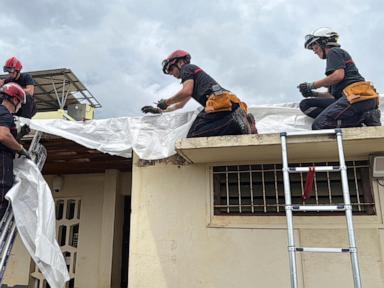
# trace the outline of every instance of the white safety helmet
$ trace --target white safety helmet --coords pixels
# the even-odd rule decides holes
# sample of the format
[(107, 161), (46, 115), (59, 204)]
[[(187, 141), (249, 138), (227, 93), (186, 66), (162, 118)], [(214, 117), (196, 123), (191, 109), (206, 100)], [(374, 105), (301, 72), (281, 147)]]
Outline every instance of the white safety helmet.
[(304, 45), (306, 49), (312, 49), (312, 46), (316, 43), (318, 43), (322, 48), (329, 47), (340, 47), (340, 46), (337, 41), (339, 37), (338, 33), (335, 32), (329, 28), (325, 27), (324, 28), (320, 28), (316, 30), (311, 34), (306, 35), (305, 38), (305, 43)]

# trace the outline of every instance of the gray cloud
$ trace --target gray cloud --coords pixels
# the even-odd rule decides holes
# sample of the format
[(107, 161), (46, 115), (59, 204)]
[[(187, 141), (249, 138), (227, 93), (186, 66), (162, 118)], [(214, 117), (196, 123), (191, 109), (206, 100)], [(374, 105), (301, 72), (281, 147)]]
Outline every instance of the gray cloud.
[[(368, 0), (363, 3), (356, 0), (337, 2), (327, 0), (312, 3), (304, 0), (290, 1), (277, 0), (239, 1), (220, 0), (212, 1), (198, 0), (186, 3), (174, 0), (156, 1), (91, 0), (73, 1), (26, 1), (16, 0), (5, 4), (0, 12), (0, 28), (2, 32), (0, 47), (4, 60), (9, 56), (15, 55), (22, 59), (26, 70), (38, 70), (64, 67), (71, 68), (94, 95), (104, 106), (97, 114), (101, 118), (134, 115), (139, 115), (141, 106), (152, 103), (162, 97), (169, 97), (180, 88), (177, 80), (161, 73), (160, 62), (172, 51), (179, 48), (187, 50), (192, 54), (192, 61), (200, 66), (226, 87), (251, 104), (261, 104), (300, 101), (296, 86), (299, 82), (316, 80), (323, 77), (325, 63), (303, 47), (303, 36), (318, 27), (329, 26), (340, 33), (342, 47), (350, 52), (363, 75), (374, 83), (380, 91), (384, 91), (384, 69), (381, 63), (381, 48), (383, 44), (383, 3), (378, 0)], [(189, 104), (186, 109), (191, 109), (198, 104)]]

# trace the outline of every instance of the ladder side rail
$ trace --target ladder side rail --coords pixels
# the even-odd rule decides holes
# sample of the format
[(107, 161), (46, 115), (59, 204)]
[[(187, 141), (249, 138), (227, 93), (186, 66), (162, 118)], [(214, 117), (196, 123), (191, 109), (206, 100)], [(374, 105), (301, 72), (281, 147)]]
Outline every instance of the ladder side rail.
[(8, 261), (17, 233), (15, 221), (10, 228), (9, 237), (8, 237), (6, 242), (5, 243), (4, 248), (1, 254), (0, 267), (1, 267), (0, 272), (0, 283), (2, 282), (6, 269)]
[(352, 213), (352, 208), (350, 199), (350, 195), (348, 182), (347, 169), (345, 161), (342, 138), (342, 133), (341, 129), (336, 129), (336, 137), (339, 155), (339, 159), (341, 171), (341, 175), (344, 203), (346, 208), (345, 212), (347, 224), (348, 236), (349, 240), (349, 244), (351, 251), (351, 260), (353, 273), (354, 283), (355, 288), (360, 288), (362, 287), (360, 274), (358, 260), (356, 244), (355, 235), (353, 226)]
[(290, 270), (291, 288), (296, 288), (298, 287), (296, 258), (295, 247), (294, 233), (293, 226), (293, 218), (291, 206), (292, 205), (290, 187), (289, 173), (288, 160), (287, 148), (286, 133), (280, 133), (281, 140), (282, 156), (282, 166), (284, 186), (285, 206), (287, 222), (288, 232), (288, 247)]

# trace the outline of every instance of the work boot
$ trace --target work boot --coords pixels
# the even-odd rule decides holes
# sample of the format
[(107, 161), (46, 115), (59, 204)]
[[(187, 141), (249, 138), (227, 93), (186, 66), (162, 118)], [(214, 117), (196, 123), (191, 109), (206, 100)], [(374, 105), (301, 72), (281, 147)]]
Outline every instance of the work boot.
[(246, 134), (251, 134), (251, 127), (249, 122), (245, 111), (239, 107), (232, 113), (233, 120), (235, 121), (238, 127), (239, 132), (243, 135)]
[(254, 117), (253, 114), (249, 113), (247, 113), (247, 119), (249, 124), (251, 128), (250, 134), (258, 134), (258, 132), (256, 126), (256, 122)]
[(362, 114), (362, 124), (364, 124), (367, 126), (381, 126), (381, 122), (380, 119), (381, 115), (381, 111), (378, 109), (372, 109), (374, 110), (370, 110)]

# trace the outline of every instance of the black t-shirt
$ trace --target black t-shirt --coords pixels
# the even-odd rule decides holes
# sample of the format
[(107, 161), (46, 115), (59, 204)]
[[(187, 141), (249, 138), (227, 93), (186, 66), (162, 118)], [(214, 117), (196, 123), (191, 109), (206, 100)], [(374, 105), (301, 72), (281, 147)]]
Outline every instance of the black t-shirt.
[[(0, 126), (6, 127), (10, 129), (11, 134), (15, 137), (16, 137), (17, 133), (15, 124), (14, 119), (12, 115), (6, 107), (2, 105), (0, 105)], [(6, 146), (0, 142), (0, 151), (6, 151), (12, 153), (14, 156), (15, 152), (14, 151), (10, 149)]]
[(218, 84), (212, 77), (205, 72), (199, 67), (195, 65), (191, 64), (186, 64), (181, 67), (181, 84), (188, 80), (194, 80), (193, 94), (192, 97), (196, 100), (203, 106), (205, 107), (207, 98), (212, 92), (212, 86)]
[[(31, 119), (36, 113), (37, 112), (36, 107), (33, 96), (29, 94), (27, 94), (26, 101), (26, 103), (22, 105), (21, 109), (14, 115), (19, 116)], [(9, 78), (8, 78), (4, 80), (4, 84), (9, 83), (11, 82), (16, 83), (22, 87), (22, 88), (26, 88), (28, 84), (29, 85), (34, 85), (35, 83), (32, 77), (29, 73), (21, 73), (19, 78), (17, 80)]]
[(26, 88), (28, 84), (29, 85), (33, 85), (35, 84), (33, 79), (31, 75), (28, 73), (20, 73), (20, 77), (16, 80), (14, 79), (8, 78), (4, 80), (4, 84), (11, 82), (16, 83), (22, 87), (22, 88)]
[(349, 85), (353, 83), (361, 81), (366, 81), (360, 74), (350, 55), (344, 50), (338, 47), (333, 47), (327, 54), (326, 70), (325, 73), (327, 76), (331, 74), (338, 69), (344, 69), (345, 75), (343, 80), (336, 84), (329, 87), (329, 92), (337, 99), (342, 97), (342, 90)]

